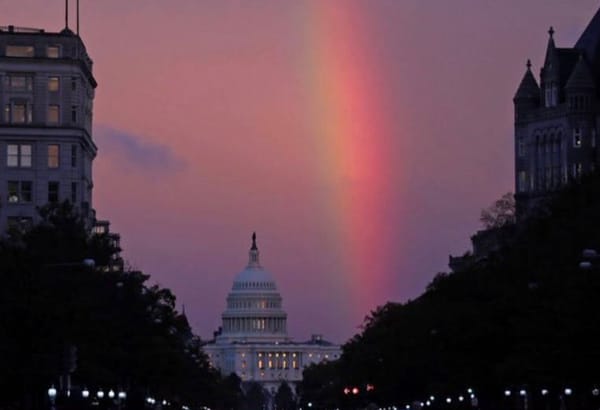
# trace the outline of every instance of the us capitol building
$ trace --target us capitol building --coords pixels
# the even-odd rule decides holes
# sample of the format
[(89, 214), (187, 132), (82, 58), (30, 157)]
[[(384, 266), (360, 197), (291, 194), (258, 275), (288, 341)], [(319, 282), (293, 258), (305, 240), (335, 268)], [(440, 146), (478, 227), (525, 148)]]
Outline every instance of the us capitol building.
[(222, 327), (215, 334), (215, 338), (203, 347), (212, 366), (220, 370), (223, 375), (237, 374), (245, 385), (251, 382), (258, 382), (269, 394), (274, 395), (283, 381), (287, 382), (295, 393), (297, 384), (302, 380), (302, 372), (304, 368), (314, 363), (338, 359), (341, 353), (340, 346), (326, 341), (319, 335), (314, 335), (308, 342), (294, 342), (287, 335), (287, 315), (282, 306), (282, 299), (272, 275), (261, 266), (259, 260), (259, 251), (256, 245), (256, 235), (253, 233), (248, 266), (235, 277), (232, 288), (227, 297), (226, 308), (222, 315)]

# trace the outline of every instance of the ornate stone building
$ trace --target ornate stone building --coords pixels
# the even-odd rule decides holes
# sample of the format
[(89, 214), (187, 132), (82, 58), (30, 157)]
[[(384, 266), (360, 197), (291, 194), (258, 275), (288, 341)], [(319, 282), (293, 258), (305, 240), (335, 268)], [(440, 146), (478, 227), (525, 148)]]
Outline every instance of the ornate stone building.
[(235, 372), (245, 382), (259, 382), (269, 395), (274, 395), (281, 383), (285, 380), (294, 391), (297, 384), (302, 379), (302, 372), (305, 367), (313, 363), (338, 359), (341, 352), (340, 347), (323, 339), (320, 335), (313, 335), (310, 341), (302, 342), (294, 342), (287, 335), (287, 316), (282, 304), (282, 299), (272, 275), (261, 266), (259, 259), (259, 251), (256, 245), (256, 237), (254, 234), (249, 256), (249, 264), (235, 278), (227, 300), (226, 308), (222, 315), (222, 327), (215, 334), (214, 340), (206, 344), (204, 348), (212, 366), (219, 369), (224, 376)]
[(518, 215), (524, 215), (540, 201), (568, 182), (580, 178), (583, 174), (591, 172), (597, 167), (600, 159), (597, 148), (597, 134), (600, 123), (599, 85), (600, 81), (600, 9), (574, 46), (566, 48), (557, 47), (555, 43), (554, 30), (550, 28), (545, 60), (541, 69), (538, 83), (531, 69), (532, 65), (528, 60), (526, 72), (514, 97), (515, 119), (515, 189)]
[(0, 116), (0, 232), (4, 232), (9, 225), (28, 227), (38, 219), (36, 208), (51, 202), (60, 202), (68, 200), (86, 217), (91, 227), (94, 217), (92, 203), (92, 162), (96, 155), (97, 148), (92, 138), (92, 119), (93, 101), (97, 84), (92, 72), (92, 62), (80, 37), (68, 28), (58, 32), (47, 32), (42, 29), (33, 29), (8, 26), (0, 28), (0, 105), (2, 112)]

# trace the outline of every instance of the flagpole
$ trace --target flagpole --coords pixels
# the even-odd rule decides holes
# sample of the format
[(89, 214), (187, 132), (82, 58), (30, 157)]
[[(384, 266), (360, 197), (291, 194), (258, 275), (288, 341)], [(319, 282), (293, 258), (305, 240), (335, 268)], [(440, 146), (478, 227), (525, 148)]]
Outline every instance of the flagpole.
[(79, 29), (80, 13), (79, 4), (79, 0), (76, 0), (76, 15), (77, 13), (76, 19), (76, 23), (77, 29), (76, 29), (78, 37), (79, 35)]
[(68, 22), (68, 0), (65, 0), (65, 28), (67, 28), (69, 27)]

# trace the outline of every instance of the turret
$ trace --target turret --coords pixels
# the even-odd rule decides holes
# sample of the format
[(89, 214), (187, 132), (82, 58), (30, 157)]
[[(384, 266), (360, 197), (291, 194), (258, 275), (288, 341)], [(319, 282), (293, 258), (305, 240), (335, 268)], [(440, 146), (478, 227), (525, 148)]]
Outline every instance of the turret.
[(544, 107), (553, 107), (559, 104), (559, 91), (560, 73), (559, 60), (557, 57), (556, 48), (553, 36), (555, 32), (552, 26), (548, 32), (549, 36), (544, 65), (540, 73), (541, 90), (540, 95)]
[(518, 121), (528, 112), (538, 107), (539, 103), (540, 89), (536, 80), (531, 70), (531, 63), (528, 59), (526, 67), (527, 67), (526, 72), (518, 88), (513, 100), (515, 107), (515, 120)]

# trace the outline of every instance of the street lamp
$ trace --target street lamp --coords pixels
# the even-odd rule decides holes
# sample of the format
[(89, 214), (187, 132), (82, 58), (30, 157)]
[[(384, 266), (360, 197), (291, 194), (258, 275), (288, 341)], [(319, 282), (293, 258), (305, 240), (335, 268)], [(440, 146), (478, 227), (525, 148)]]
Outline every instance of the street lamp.
[(55, 401), (57, 394), (57, 389), (53, 386), (55, 385), (51, 385), (47, 392), (50, 401), (51, 407), (51, 409), (54, 410), (55, 408)]
[(82, 397), (85, 399), (89, 398), (90, 393), (88, 389), (86, 388), (84, 388), (82, 392)]

